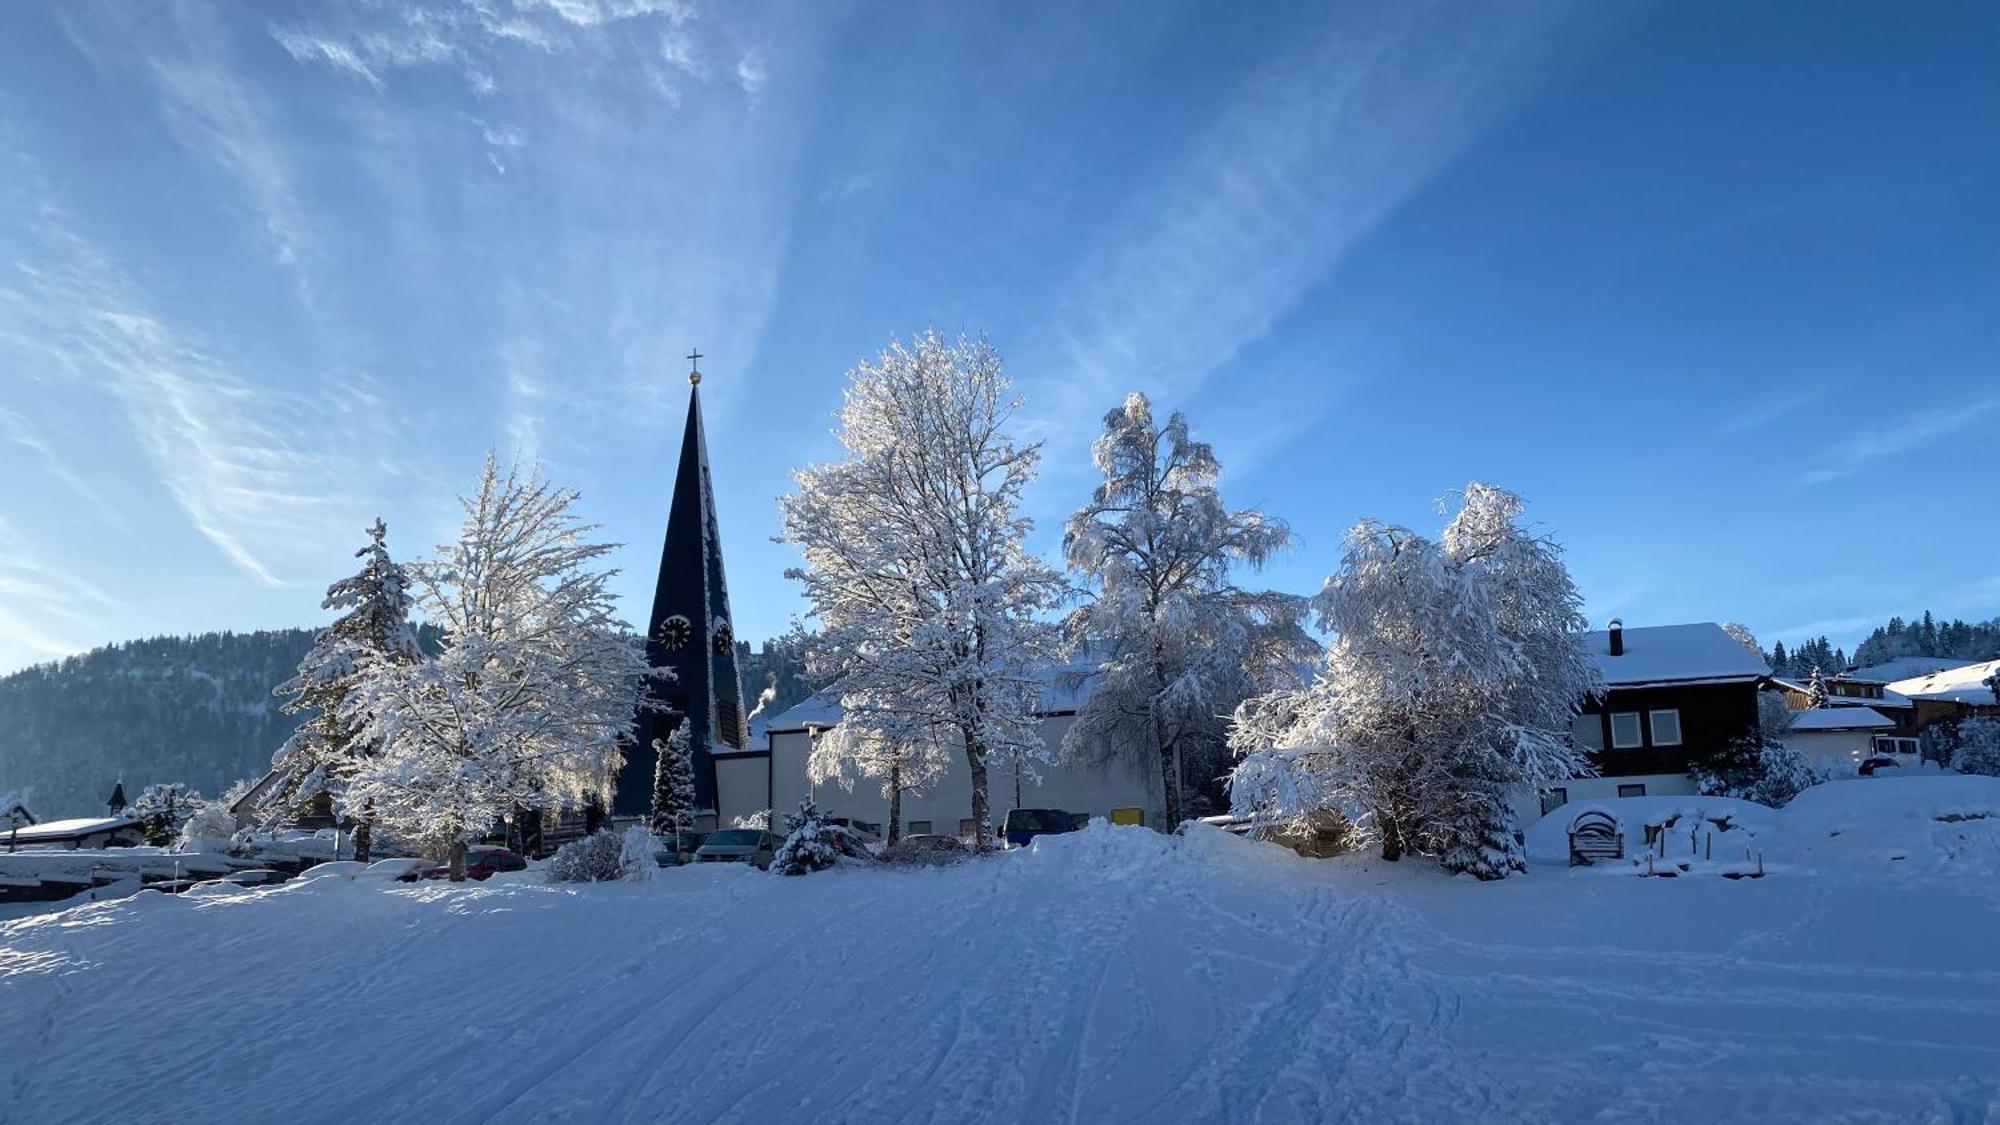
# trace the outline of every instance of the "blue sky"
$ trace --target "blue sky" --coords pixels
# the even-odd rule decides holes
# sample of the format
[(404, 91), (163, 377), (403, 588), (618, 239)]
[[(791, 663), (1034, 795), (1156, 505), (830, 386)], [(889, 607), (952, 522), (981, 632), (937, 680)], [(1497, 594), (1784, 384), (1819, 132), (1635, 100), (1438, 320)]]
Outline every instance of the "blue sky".
[(0, 5), (0, 670), (147, 633), (320, 623), (319, 599), (379, 512), (404, 555), (438, 543), (488, 447), (539, 457), (618, 542), (628, 616), (644, 615), (686, 395), (683, 354), (697, 344), (739, 634), (775, 634), (798, 609), (774, 505), (796, 463), (827, 456), (846, 369), (890, 338), (926, 327), (985, 332), (1005, 354), (1047, 458), (1032, 500), (1042, 550), (1091, 485), (1085, 448), (1103, 413), (1134, 387), (1187, 414), (1224, 460), (1227, 497), (1291, 520), (1300, 544), (1267, 581), (1311, 593), (1334, 565), (1344, 528), (1368, 515), (1434, 528), (1433, 499), (1475, 477), (1513, 487), (1564, 544), (1595, 621), (1742, 620), (1768, 642), (1826, 632), (1845, 645), (1890, 613), (2000, 614), (2000, 10), (1989, 5), (1265, 4), (702, 4), (677, 0), (474, 0), (425, 6), (93, 4)]

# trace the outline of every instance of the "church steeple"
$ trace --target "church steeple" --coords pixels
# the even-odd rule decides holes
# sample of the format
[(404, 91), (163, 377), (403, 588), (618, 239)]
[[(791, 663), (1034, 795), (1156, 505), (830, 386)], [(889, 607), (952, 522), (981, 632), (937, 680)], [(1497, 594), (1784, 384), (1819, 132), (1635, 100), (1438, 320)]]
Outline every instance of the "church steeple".
[[(615, 791), (614, 814), (641, 817), (650, 813), (656, 758), (652, 741), (666, 738), (684, 721), (689, 723), (696, 808), (713, 810), (718, 806), (712, 753), (717, 749), (743, 749), (747, 742), (743, 697), (699, 400), (699, 366), (690, 369), (690, 401), (647, 636), (649, 662), (672, 669), (676, 677), (656, 690), (670, 710), (639, 714), (637, 746), (630, 748)], [(700, 359), (698, 351), (689, 357), (693, 365)]]

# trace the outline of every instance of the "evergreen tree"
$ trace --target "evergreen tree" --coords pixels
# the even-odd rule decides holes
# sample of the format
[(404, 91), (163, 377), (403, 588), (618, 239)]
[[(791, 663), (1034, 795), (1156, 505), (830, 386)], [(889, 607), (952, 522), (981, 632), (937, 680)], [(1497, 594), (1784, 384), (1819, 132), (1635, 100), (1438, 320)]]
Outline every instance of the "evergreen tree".
[(1103, 478), (1088, 504), (1071, 516), (1065, 540), (1067, 563), (1093, 585), (1095, 597), (1069, 618), (1072, 647), (1099, 662), (1099, 679), (1064, 738), (1065, 755), (1097, 764), (1135, 765), (1161, 779), (1165, 828), (1183, 821), (1187, 777), (1212, 778), (1220, 774), (1226, 737), (1225, 718), (1245, 699), (1295, 677), (1320, 651), (1302, 628), (1306, 599), (1276, 592), (1244, 590), (1231, 580), (1232, 567), (1258, 568), (1290, 543), (1289, 527), (1252, 509), (1228, 510), (1216, 489), (1221, 469), (1209, 445), (1193, 440), (1181, 413), (1157, 425), (1147, 396), (1135, 392), (1105, 417), (1105, 432), (1093, 445), (1093, 459)]
[(2000, 776), (2000, 719), (1976, 717), (1966, 719), (1959, 723), (1949, 767), (1959, 773)]
[(655, 834), (673, 839), (676, 852), (680, 849), (680, 835), (690, 821), (695, 800), (689, 734), (684, 717), (665, 741), (654, 739), (654, 748), (657, 754), (650, 825)]
[(386, 551), (386, 525), (379, 518), (367, 530), (371, 542), (354, 553), (365, 561), (359, 573), (330, 584), (321, 608), (343, 612), (320, 633), (300, 663), (297, 674), (276, 689), (285, 712), (305, 714), (304, 721), (273, 758), (273, 768), (282, 775), (257, 813), (266, 826), (288, 820), (321, 793), (329, 797), (335, 816), (352, 827), (355, 859), (370, 859), (373, 815), (365, 805), (351, 806), (347, 800), (348, 783), (363, 759), (373, 753), (374, 746), (356, 736), (359, 717), (342, 715), (343, 706), (361, 676), (377, 665), (412, 663), (418, 659), (417, 637), (408, 619), (413, 605), (407, 573)]
[(791, 876), (807, 874), (835, 866), (840, 854), (830, 838), (830, 831), (814, 801), (809, 798), (801, 803), (798, 813), (787, 818), (788, 835), (775, 853), (770, 869), (773, 874)]
[(1812, 709), (1827, 707), (1827, 699), (1828, 695), (1820, 667), (1815, 666), (1812, 670), (1807, 687), (1808, 707)]
[(1790, 675), (1790, 658), (1783, 643), (1780, 641), (1775, 643), (1767, 662), (1775, 675), (1786, 676)]

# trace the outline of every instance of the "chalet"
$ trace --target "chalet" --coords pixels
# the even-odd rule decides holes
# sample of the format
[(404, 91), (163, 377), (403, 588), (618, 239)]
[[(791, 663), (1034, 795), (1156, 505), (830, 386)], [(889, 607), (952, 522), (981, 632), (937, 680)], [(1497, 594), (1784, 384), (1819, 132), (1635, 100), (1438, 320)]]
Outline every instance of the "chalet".
[[(742, 751), (714, 751), (721, 823), (770, 808), (782, 814), (811, 796), (825, 813), (885, 827), (889, 808), (879, 779), (857, 778), (851, 789), (840, 782), (813, 782), (806, 767), (815, 740), (840, 722), (841, 710), (836, 696), (822, 692), (770, 720), (765, 748)], [(1043, 738), (1055, 762), (1041, 766), (1036, 777), (999, 769), (989, 774), (988, 787), (996, 828), (1010, 808), (1053, 808), (1129, 824), (1161, 825), (1163, 815), (1157, 776), (1150, 771), (1113, 765), (1101, 767), (1065, 763), (1056, 752), (1094, 682), (1090, 666), (1052, 668), (1043, 676), (1040, 718)], [(949, 755), (951, 766), (940, 781), (922, 792), (905, 792), (902, 801), (902, 833), (971, 834), (971, 781), (962, 753), (954, 746)]]
[(138, 846), (145, 842), (143, 833), (137, 821), (127, 816), (95, 817), (42, 822), (9, 832), (4, 842), (9, 851), (15, 848), (100, 849), (110, 847)]
[(1871, 757), (1892, 755), (1903, 765), (1914, 765), (1918, 759), (1916, 738), (1895, 735), (1898, 722), (1872, 707), (1831, 705), (1797, 711), (1792, 716), (1792, 725), (1784, 740), (1787, 745), (1801, 753), (1815, 766), (1831, 769), (1857, 766)]
[(1532, 795), (1517, 804), (1516, 813), (1525, 823), (1570, 801), (1694, 793), (1688, 767), (1694, 758), (1725, 749), (1732, 740), (1756, 733), (1759, 688), (1769, 675), (1767, 664), (1713, 623), (1626, 628), (1615, 619), (1608, 629), (1584, 634), (1584, 645), (1602, 673), (1605, 693), (1584, 703), (1572, 726), (1572, 741), (1597, 764), (1599, 776), (1571, 779), (1540, 794), (1538, 809)]
[(1926, 673), (1892, 683), (1888, 687), (1912, 700), (1915, 711), (1914, 726), (1918, 732), (1936, 723), (1976, 716), (2000, 717), (2000, 701), (1996, 701), (1995, 678), (2000, 675), (2000, 659)]
[[(1886, 681), (1861, 676), (1848, 671), (1822, 681), (1824, 700), (1822, 706), (1829, 708), (1863, 708), (1872, 710), (1891, 721), (1889, 735), (1915, 738), (1916, 730), (1914, 705), (1910, 698), (1890, 688)], [(1773, 676), (1769, 681), (1772, 687), (1782, 692), (1789, 708), (1796, 712), (1802, 712), (1815, 707), (1809, 683)]]

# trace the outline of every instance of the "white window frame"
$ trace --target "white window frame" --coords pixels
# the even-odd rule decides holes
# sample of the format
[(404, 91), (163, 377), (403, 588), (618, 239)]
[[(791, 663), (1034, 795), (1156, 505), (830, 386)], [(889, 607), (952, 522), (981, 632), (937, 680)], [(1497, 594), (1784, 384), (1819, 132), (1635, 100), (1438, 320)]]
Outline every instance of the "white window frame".
[[(1645, 744), (1641, 712), (1616, 712), (1609, 716), (1611, 748), (1620, 750), (1642, 748)], [(1631, 723), (1631, 738), (1628, 742), (1620, 737), (1620, 719), (1629, 719)]]
[[(1678, 708), (1652, 710), (1648, 712), (1648, 725), (1652, 738), (1652, 746), (1678, 746), (1682, 744), (1683, 733)], [(1658, 724), (1660, 715), (1672, 715), (1673, 737), (1670, 741), (1660, 736)]]
[[(1622, 783), (1617, 785), (1617, 794), (1620, 799), (1647, 796), (1645, 783)], [(1638, 790), (1628, 794), (1627, 790)]]

